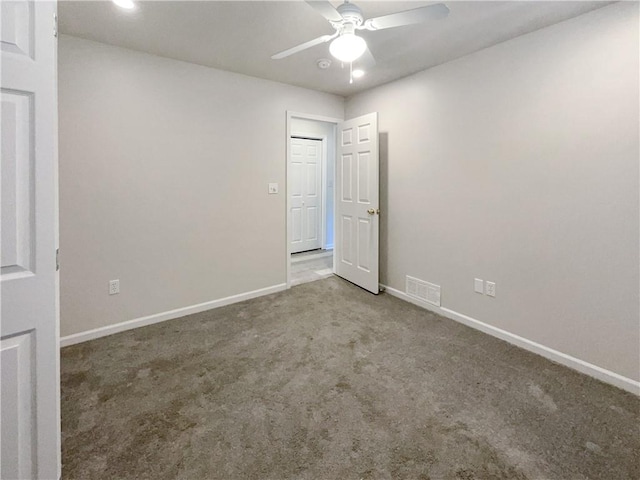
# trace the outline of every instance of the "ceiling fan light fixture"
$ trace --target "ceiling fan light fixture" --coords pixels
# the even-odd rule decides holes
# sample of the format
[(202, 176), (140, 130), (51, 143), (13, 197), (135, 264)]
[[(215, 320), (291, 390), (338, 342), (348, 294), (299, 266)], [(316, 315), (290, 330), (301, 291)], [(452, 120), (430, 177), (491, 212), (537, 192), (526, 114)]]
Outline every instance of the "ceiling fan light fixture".
[(352, 33), (344, 33), (331, 42), (329, 49), (332, 56), (345, 63), (352, 62), (362, 56), (368, 46), (362, 37), (359, 37)]
[(114, 4), (115, 4), (119, 7), (127, 10), (131, 10), (135, 8), (135, 3), (131, 0), (112, 0)]

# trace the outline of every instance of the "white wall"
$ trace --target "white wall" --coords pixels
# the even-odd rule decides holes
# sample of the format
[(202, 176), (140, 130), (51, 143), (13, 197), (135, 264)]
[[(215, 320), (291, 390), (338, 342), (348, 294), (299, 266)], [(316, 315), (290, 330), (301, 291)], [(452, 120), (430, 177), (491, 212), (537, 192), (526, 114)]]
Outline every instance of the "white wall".
[(291, 125), (290, 130), (293, 135), (307, 135), (313, 138), (318, 138), (327, 137), (327, 163), (325, 172), (326, 174), (323, 180), (323, 191), (326, 195), (324, 205), (326, 208), (326, 219), (324, 229), (324, 235), (323, 244), (329, 248), (333, 248), (334, 238), (334, 188), (335, 142), (335, 124), (326, 122), (293, 117), (291, 120)]
[[(61, 328), (63, 336), (286, 282), (285, 183), (286, 110), (342, 118), (344, 102), (343, 98), (136, 52), (63, 35), (59, 39), (60, 210), (61, 278)], [(120, 279), (121, 294), (108, 296), (108, 280)], [(282, 186), (279, 195), (267, 195), (268, 182), (277, 182)]]
[[(406, 274), (442, 285), (443, 306), (638, 381), (640, 377), (639, 250), (639, 97), (638, 4), (620, 2), (350, 98), (347, 102), (345, 119), (373, 111), (379, 111), (382, 163), (382, 282), (403, 291)], [(473, 277), (498, 282), (496, 299), (473, 292)]]

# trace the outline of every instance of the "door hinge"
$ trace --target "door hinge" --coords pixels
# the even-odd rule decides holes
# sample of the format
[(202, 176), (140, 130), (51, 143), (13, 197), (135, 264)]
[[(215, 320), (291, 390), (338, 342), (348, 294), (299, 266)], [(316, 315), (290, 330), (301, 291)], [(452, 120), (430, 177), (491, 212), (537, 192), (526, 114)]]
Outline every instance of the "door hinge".
[(54, 19), (53, 26), (53, 35), (56, 39), (58, 36), (58, 17), (57, 13), (54, 13), (53, 16), (53, 21)]
[(60, 248), (56, 249), (56, 271), (59, 271), (60, 267), (59, 258), (59, 249)]

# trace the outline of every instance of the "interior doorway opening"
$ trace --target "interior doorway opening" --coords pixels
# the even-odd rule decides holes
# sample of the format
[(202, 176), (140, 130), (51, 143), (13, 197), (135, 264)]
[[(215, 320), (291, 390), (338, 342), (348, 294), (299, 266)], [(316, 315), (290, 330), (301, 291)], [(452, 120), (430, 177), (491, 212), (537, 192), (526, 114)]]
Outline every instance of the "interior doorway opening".
[(326, 278), (332, 275), (334, 271), (333, 264), (333, 249), (318, 249), (309, 251), (291, 254), (290, 263), (291, 261), (291, 286), (297, 285)]
[(335, 271), (334, 265), (335, 197), (336, 128), (341, 119), (328, 118), (305, 114), (287, 113), (287, 185), (286, 189), (287, 201), (287, 287), (321, 279), (332, 275)]

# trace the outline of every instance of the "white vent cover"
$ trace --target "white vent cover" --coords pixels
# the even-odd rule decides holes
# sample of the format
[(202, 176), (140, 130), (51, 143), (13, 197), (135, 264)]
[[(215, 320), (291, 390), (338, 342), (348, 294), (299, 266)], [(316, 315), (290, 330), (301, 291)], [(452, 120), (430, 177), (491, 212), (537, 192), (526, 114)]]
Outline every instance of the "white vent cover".
[(437, 306), (441, 306), (441, 287), (439, 286), (407, 275), (406, 280), (406, 293), (410, 296)]

